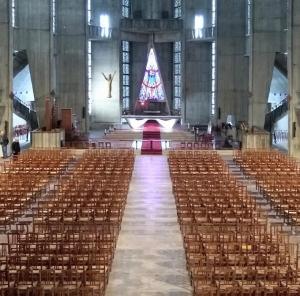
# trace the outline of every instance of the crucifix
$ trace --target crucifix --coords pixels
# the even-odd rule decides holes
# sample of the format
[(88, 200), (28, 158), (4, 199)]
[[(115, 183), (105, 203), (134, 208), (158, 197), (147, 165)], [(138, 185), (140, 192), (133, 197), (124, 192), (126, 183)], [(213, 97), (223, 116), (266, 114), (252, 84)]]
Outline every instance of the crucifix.
[(112, 82), (116, 73), (116, 70), (113, 74), (109, 74), (107, 77), (102, 71), (102, 74), (105, 79), (108, 83), (108, 94), (107, 98), (111, 98), (112, 96)]

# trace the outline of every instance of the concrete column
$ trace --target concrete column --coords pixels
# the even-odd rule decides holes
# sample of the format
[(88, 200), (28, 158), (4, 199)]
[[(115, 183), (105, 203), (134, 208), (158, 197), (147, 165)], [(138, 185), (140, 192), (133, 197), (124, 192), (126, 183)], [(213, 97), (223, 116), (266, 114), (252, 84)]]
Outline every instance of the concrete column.
[(250, 60), (251, 65), (250, 68), (250, 79), (252, 87), (250, 85), (250, 94), (252, 95), (249, 99), (249, 124), (251, 127), (254, 126), (261, 128), (265, 127), (264, 126), (267, 103), (274, 65), (275, 52), (271, 53), (261, 53), (253, 52), (252, 58)]
[(217, 3), (217, 36), (216, 40), (217, 58), (217, 100), (216, 104), (217, 108), (216, 117), (219, 115), (218, 108), (219, 108), (222, 122), (226, 121), (227, 115), (231, 114), (235, 116), (236, 121), (247, 121), (248, 117), (248, 74), (249, 68), (248, 57), (245, 56), (246, 52), (245, 48), (246, 40), (246, 5), (246, 1), (225, 0), (219, 0)]
[(184, 34), (183, 54), (182, 75), (183, 82), (182, 87), (183, 88), (182, 95), (184, 101), (182, 107), (183, 121), (192, 124), (199, 123), (204, 124), (208, 124), (211, 112), (210, 108), (211, 104), (211, 42), (195, 41), (190, 41), (191, 31), (194, 27), (194, 19), (196, 14), (200, 14), (204, 15), (205, 25), (210, 24), (211, 8), (211, 0), (196, 0), (194, 1), (183, 1)]
[(16, 0), (16, 26), (14, 29), (14, 50), (26, 50), (28, 58), (34, 93), (40, 127), (44, 126), (45, 108), (45, 98), (49, 96), (52, 89), (56, 92), (55, 83), (54, 53), (52, 27), (52, 10), (48, 0)]
[(58, 102), (61, 107), (66, 108), (72, 108), (72, 113), (76, 115), (81, 131), (87, 131), (87, 60), (87, 53), (86, 48), (87, 44), (86, 29), (87, 25), (86, 16), (86, 0), (61, 0), (57, 2), (57, 45), (57, 86)]
[(12, 32), (10, 20), (10, 13), (11, 9), (9, 0), (0, 0), (0, 59), (0, 129), (4, 130), (5, 126), (10, 138), (12, 138), (12, 101), (9, 96), (9, 95), (12, 90)]
[(209, 123), (211, 111), (210, 112), (211, 100), (211, 43), (205, 42), (187, 42), (185, 46), (185, 108), (186, 122), (193, 124), (200, 123), (205, 125)]
[(250, 54), (249, 89), (251, 96), (249, 100), (248, 120), (250, 126), (255, 126), (260, 128), (264, 127), (265, 116), (267, 103), (274, 65), (275, 57), (275, 52), (281, 52), (282, 48), (282, 37), (285, 27), (282, 21), (285, 17), (284, 1), (280, 0), (252, 0), (252, 11), (253, 19)]
[(288, 67), (289, 89), (290, 100), (289, 119), (289, 154), (295, 157), (300, 158), (300, 2), (297, 0), (289, 0), (288, 25), (289, 34), (288, 35)]
[[(112, 28), (114, 32), (111, 39), (105, 39), (92, 42), (92, 95), (93, 101), (92, 106), (92, 110), (90, 118), (90, 127), (94, 129), (111, 124), (119, 123), (121, 110), (120, 99), (120, 88), (122, 84), (122, 68), (120, 68), (120, 63), (121, 59), (120, 55), (121, 49), (121, 43), (119, 31), (121, 2), (118, 0), (93, 0), (93, 18), (98, 19), (101, 13), (106, 13), (109, 15)], [(102, 75), (103, 72), (106, 76), (115, 73), (112, 83), (112, 98), (107, 98), (108, 92), (108, 83)]]

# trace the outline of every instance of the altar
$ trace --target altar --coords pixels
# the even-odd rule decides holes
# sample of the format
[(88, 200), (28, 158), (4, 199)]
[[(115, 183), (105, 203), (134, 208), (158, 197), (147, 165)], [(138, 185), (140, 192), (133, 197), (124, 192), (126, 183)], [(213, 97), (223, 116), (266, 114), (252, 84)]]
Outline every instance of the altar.
[(123, 114), (122, 119), (126, 120), (126, 121), (132, 129), (141, 129), (148, 120), (153, 120), (157, 122), (164, 128), (168, 129), (172, 129), (175, 125), (176, 123), (181, 121), (181, 116), (173, 116), (171, 115), (163, 116), (152, 114), (148, 114), (150, 115), (144, 114), (146, 115), (124, 115)]

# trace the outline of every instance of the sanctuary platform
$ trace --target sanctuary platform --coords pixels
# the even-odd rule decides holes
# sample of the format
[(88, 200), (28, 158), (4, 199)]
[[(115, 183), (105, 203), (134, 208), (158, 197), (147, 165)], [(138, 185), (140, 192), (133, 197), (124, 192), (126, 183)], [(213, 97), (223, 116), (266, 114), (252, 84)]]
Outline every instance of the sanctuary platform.
[(143, 128), (145, 123), (149, 120), (151, 120), (155, 121), (160, 124), (163, 128), (170, 129), (172, 129), (175, 125), (175, 124), (181, 120), (181, 116), (161, 115), (124, 115), (123, 114), (122, 119), (126, 120), (126, 121), (132, 129), (138, 129)]

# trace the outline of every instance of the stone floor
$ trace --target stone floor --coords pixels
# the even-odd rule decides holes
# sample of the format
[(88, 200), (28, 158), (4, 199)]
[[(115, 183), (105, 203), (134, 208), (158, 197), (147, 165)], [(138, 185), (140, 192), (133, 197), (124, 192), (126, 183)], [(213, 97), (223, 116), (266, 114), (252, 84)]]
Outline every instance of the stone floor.
[(106, 293), (106, 296), (157, 296), (161, 295), (168, 296), (185, 296), (192, 295), (190, 283), (185, 264), (185, 259), (181, 233), (177, 222), (175, 202), (173, 195), (167, 160), (166, 156), (137, 156), (129, 193), (128, 200), (122, 224), (122, 229), (119, 237), (114, 261)]

